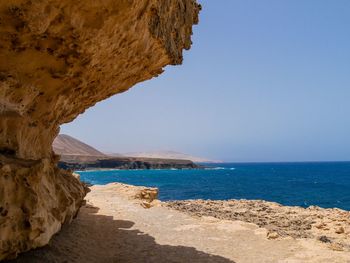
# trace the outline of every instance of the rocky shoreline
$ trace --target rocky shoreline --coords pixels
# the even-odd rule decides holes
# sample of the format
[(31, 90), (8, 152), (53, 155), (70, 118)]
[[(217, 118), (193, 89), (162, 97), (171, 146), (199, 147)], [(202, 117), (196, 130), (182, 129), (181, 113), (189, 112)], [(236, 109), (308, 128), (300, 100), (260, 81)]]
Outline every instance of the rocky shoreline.
[(96, 158), (89, 156), (62, 156), (58, 164), (60, 168), (67, 170), (83, 170), (116, 169), (125, 170), (148, 169), (196, 169), (203, 167), (189, 160), (168, 159), (152, 158), (130, 157), (120, 157), (106, 158), (96, 157)]
[(164, 204), (168, 207), (195, 216), (203, 217), (208, 216), (224, 220), (241, 221), (255, 224), (268, 230), (267, 234), (267, 238), (272, 239), (284, 238), (288, 237), (295, 238), (300, 238), (315, 239), (328, 245), (330, 249), (338, 251), (350, 251), (350, 211), (347, 211), (335, 208), (331, 209), (326, 209), (315, 206), (305, 208), (294, 206), (284, 206), (277, 203), (260, 200), (234, 200), (222, 201), (200, 200), (185, 200), (183, 201), (170, 201)]
[(213, 263), (223, 262), (250, 263), (254, 262), (277, 263), (304, 262), (311, 263), (349, 263), (350, 255), (349, 246), (349, 212), (337, 209), (324, 209), (316, 207), (305, 208), (283, 206), (275, 203), (258, 200), (253, 201), (241, 200), (217, 201), (192, 200), (168, 202), (162, 202), (157, 199), (158, 188), (142, 187), (117, 183), (91, 186), (86, 199), (87, 204), (82, 207), (77, 217), (71, 225), (65, 225), (60, 233), (54, 236), (50, 244), (42, 248), (21, 254), (13, 263), (60, 262), (173, 262)]

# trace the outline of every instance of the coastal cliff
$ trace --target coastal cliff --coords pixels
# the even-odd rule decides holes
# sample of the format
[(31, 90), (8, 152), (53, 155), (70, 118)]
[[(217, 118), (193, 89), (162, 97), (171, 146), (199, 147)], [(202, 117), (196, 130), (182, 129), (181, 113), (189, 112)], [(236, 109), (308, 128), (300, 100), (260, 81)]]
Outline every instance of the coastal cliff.
[(61, 156), (61, 159), (58, 164), (59, 168), (74, 170), (99, 169), (122, 169), (126, 170), (139, 169), (188, 169), (201, 168), (202, 166), (196, 164), (189, 160), (165, 159), (150, 158), (122, 157), (117, 157), (101, 159), (97, 158), (89, 157), (87, 161), (85, 156), (71, 156), (74, 158), (70, 158), (69, 156)]
[(192, 25), (197, 23), (200, 6), (193, 0), (136, 0), (126, 1), (122, 0), (92, 1), (44, 0), (35, 1), (19, 0), (9, 0), (0, 2), (0, 179), (0, 259), (16, 257), (18, 253), (47, 244), (51, 237), (60, 229), (62, 224), (70, 222), (77, 213), (87, 191), (83, 184), (68, 172), (62, 170), (57, 167), (58, 157), (52, 150), (52, 143), (59, 131), (60, 125), (71, 121), (94, 104), (115, 94), (123, 92), (139, 82), (158, 76), (166, 65), (182, 64), (182, 49), (190, 49), (191, 43)]
[(97, 169), (174, 169), (185, 169), (198, 168), (202, 167), (188, 159), (180, 158), (149, 158), (141, 156), (135, 157), (125, 156), (118, 154), (117, 156), (105, 154), (101, 152), (89, 145), (79, 140), (68, 135), (61, 134), (56, 137), (53, 143), (53, 149), (56, 154), (60, 155), (60, 159), (58, 165), (60, 168), (74, 170)]

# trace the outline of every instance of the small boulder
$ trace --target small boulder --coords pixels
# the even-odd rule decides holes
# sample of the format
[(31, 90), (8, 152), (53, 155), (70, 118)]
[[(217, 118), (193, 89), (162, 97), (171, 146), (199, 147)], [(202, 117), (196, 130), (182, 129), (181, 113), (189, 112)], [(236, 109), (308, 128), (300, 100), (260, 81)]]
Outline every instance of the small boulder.
[(318, 240), (324, 243), (332, 243), (332, 241), (326, 236), (322, 236), (318, 238)]
[(152, 204), (149, 202), (145, 201), (144, 200), (141, 204), (142, 207), (147, 208), (147, 209), (152, 207)]
[(159, 192), (157, 188), (143, 188), (136, 194), (135, 198), (138, 199), (145, 200), (149, 202), (153, 202), (151, 201), (158, 199), (158, 192)]
[(336, 227), (335, 233), (339, 234), (343, 234), (345, 231), (343, 227), (338, 227), (337, 229)]
[(330, 245), (329, 248), (335, 251), (343, 251), (344, 249), (342, 245), (338, 243), (334, 243)]
[(327, 225), (325, 223), (321, 222), (314, 225), (314, 227), (316, 227), (318, 229), (322, 229)]
[(279, 236), (280, 235), (276, 232), (268, 232), (267, 237), (269, 239), (277, 239)]

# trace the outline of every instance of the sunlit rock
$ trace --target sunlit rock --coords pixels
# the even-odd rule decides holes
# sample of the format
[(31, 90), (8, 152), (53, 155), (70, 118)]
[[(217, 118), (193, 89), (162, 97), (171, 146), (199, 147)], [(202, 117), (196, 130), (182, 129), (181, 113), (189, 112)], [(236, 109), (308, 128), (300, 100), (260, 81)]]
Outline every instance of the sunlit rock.
[(59, 131), (59, 125), (69, 122), (97, 102), (118, 93), (125, 91), (137, 83), (159, 75), (166, 65), (182, 63), (182, 49), (190, 49), (191, 43), (192, 25), (198, 22), (198, 14), (200, 7), (194, 0), (118, 0), (96, 1), (40, 0), (36, 1), (20, 0), (9, 0), (0, 2), (0, 259), (15, 257), (17, 253), (47, 244), (53, 234), (60, 230), (62, 223), (71, 221), (82, 203), (86, 191), (80, 181), (67, 172), (57, 169), (57, 157), (52, 150), (52, 143)]

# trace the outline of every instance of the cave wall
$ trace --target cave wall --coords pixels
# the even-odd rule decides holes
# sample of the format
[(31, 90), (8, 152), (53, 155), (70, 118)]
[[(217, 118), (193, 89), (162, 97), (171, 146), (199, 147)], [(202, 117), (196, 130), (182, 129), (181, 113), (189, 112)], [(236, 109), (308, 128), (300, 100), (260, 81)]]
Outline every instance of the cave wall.
[(86, 192), (85, 187), (72, 175), (57, 168), (57, 158), (52, 150), (52, 143), (59, 131), (59, 126), (72, 120), (96, 103), (117, 93), (124, 92), (137, 83), (160, 75), (166, 65), (182, 64), (182, 49), (190, 49), (191, 43), (192, 25), (197, 23), (200, 7), (195, 0), (89, 0), (81, 1), (59, 0), (8, 0), (0, 2), (0, 259), (14, 257), (20, 252), (47, 244), (51, 236), (58, 231), (63, 223), (71, 221), (82, 203)]

